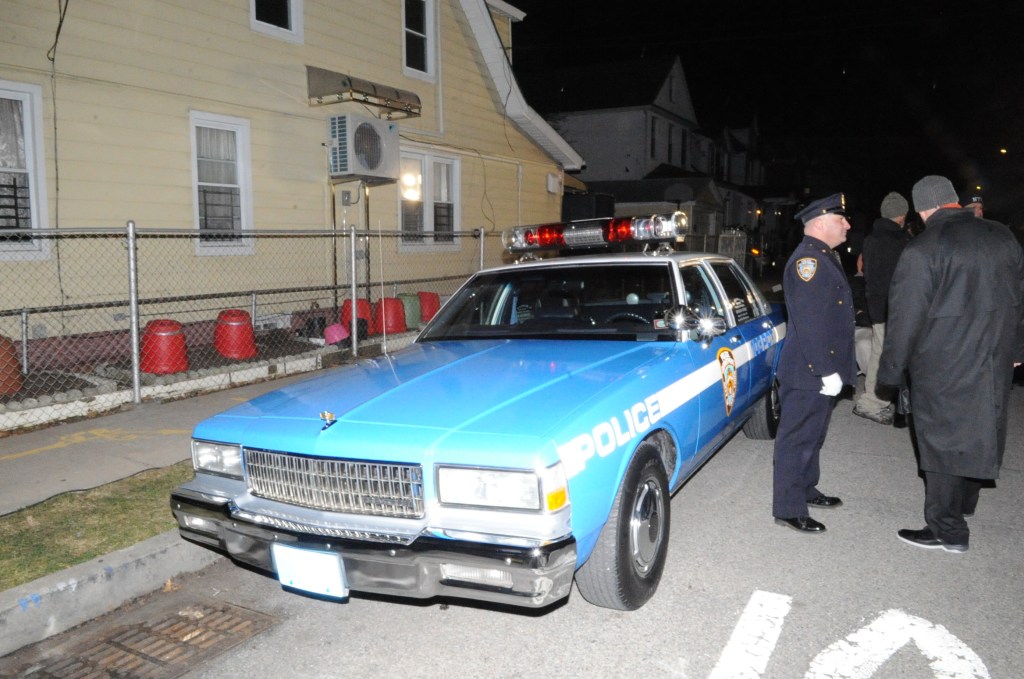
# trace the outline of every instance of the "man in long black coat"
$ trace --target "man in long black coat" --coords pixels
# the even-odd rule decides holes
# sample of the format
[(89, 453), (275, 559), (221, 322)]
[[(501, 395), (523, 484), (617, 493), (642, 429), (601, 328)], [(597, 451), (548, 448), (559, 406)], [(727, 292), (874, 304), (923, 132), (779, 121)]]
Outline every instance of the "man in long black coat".
[(811, 203), (795, 215), (804, 223), (804, 237), (786, 264), (783, 283), (787, 312), (787, 330), (777, 373), (780, 388), (781, 416), (775, 446), (773, 492), (773, 515), (778, 523), (806, 533), (821, 533), (826, 527), (808, 515), (808, 507), (835, 508), (842, 504), (838, 497), (827, 496), (818, 490), (820, 449), (826, 437), (836, 397), (845, 385), (856, 384), (856, 367), (854, 346), (855, 312), (850, 285), (834, 248), (845, 241), (850, 225), (845, 216), (845, 201), (841, 193)]
[(969, 530), (964, 517), (974, 513), (982, 480), (997, 478), (1005, 449), (1008, 403), (1014, 366), (1024, 361), (1024, 252), (1005, 225), (975, 217), (971, 209), (961, 209), (951, 183), (945, 177), (926, 176), (913, 187), (914, 208), (926, 223), (925, 231), (907, 244), (899, 260), (891, 284), (885, 341), (877, 381), (902, 386), (908, 373), (920, 468), (925, 478), (925, 529), (900, 529), (898, 538), (917, 546), (961, 553), (969, 548)]

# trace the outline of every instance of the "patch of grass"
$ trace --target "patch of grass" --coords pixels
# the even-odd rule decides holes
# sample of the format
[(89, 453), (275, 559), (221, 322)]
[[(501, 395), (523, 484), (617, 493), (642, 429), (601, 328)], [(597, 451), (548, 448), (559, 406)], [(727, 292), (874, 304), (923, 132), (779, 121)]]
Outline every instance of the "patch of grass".
[(194, 477), (190, 459), (168, 467), (144, 471), (134, 476), (89, 490), (66, 493), (0, 518), (0, 592), (133, 544), (176, 527), (169, 505), (169, 493), (179, 484)]

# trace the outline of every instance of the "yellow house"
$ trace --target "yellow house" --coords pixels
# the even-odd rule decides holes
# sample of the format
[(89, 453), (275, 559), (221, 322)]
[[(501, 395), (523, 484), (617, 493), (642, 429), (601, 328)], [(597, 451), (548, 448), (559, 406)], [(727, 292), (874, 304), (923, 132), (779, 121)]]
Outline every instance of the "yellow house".
[[(475, 252), (479, 245), (461, 236), (478, 228), (490, 234), (510, 225), (559, 219), (563, 171), (580, 169), (584, 161), (522, 98), (508, 63), (510, 26), (524, 14), (502, 0), (155, 0), (124, 2), (105, 0), (0, 0), (0, 269), (0, 311), (124, 296), (124, 278), (80, 249), (55, 247), (57, 240), (32, 236), (34, 230), (122, 227), (131, 219), (140, 231), (178, 229), (194, 234), (165, 258), (174, 274), (159, 282), (148, 278), (148, 295), (295, 284), (296, 272), (330, 265), (327, 253), (282, 253), (251, 237), (263, 231), (369, 228), (402, 234), (386, 242), (388, 262), (413, 276), (436, 271), (451, 253)], [(499, 248), (486, 251), (487, 264), (500, 262)]]

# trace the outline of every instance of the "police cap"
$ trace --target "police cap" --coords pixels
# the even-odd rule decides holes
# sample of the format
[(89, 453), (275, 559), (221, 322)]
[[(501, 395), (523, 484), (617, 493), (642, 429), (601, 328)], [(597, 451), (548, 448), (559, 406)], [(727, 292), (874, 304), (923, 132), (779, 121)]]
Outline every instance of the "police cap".
[(843, 193), (837, 193), (830, 196), (813, 201), (795, 214), (795, 218), (806, 224), (814, 218), (827, 214), (836, 214), (845, 215), (845, 197)]

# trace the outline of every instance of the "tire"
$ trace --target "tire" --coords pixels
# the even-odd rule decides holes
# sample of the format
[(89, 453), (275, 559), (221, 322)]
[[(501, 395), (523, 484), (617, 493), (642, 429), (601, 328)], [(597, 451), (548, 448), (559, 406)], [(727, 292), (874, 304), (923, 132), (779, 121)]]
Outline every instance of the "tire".
[(648, 441), (639, 446), (619, 488), (608, 519), (589, 558), (576, 573), (576, 582), (582, 596), (594, 605), (617, 610), (635, 610), (647, 602), (656, 591), (664, 569), (669, 541), (670, 515), (670, 499), (667, 480), (657, 448)]
[(781, 414), (781, 408), (777, 381), (773, 380), (771, 387), (762, 399), (754, 406), (752, 416), (743, 424), (743, 432), (747, 438), (758, 440), (769, 440), (775, 438), (777, 431)]

